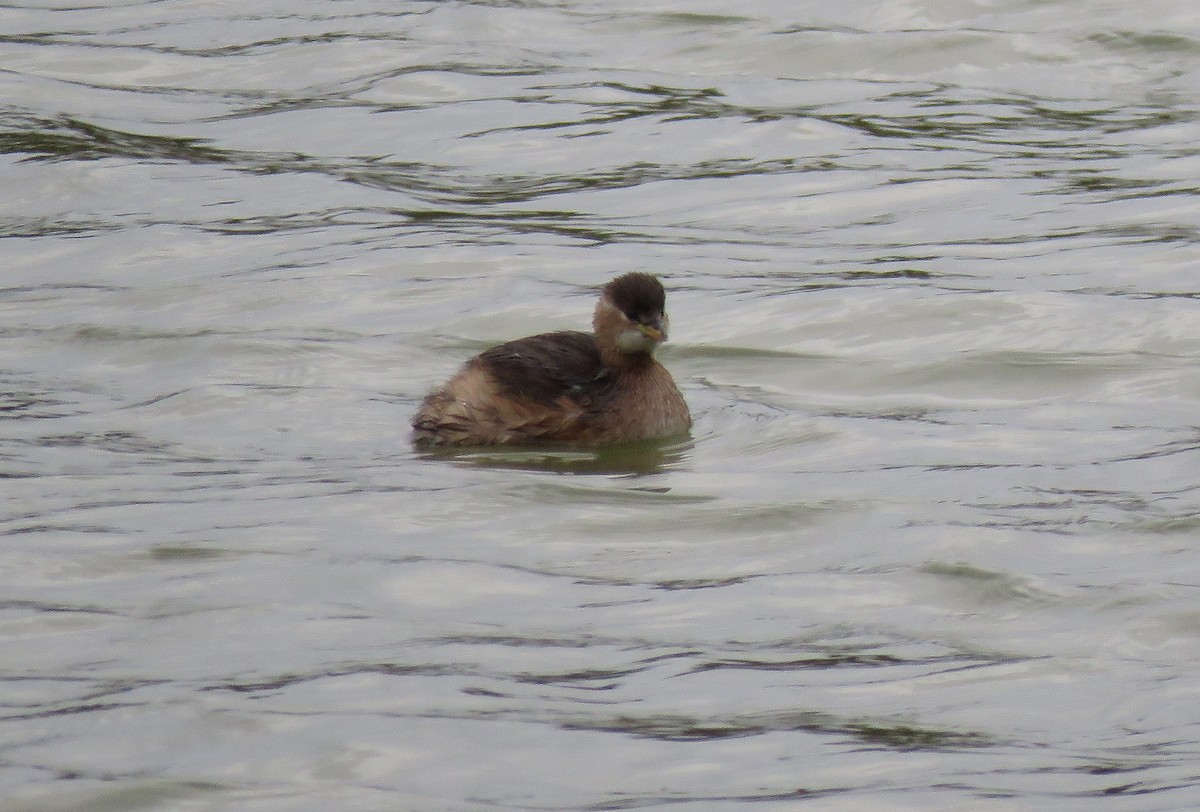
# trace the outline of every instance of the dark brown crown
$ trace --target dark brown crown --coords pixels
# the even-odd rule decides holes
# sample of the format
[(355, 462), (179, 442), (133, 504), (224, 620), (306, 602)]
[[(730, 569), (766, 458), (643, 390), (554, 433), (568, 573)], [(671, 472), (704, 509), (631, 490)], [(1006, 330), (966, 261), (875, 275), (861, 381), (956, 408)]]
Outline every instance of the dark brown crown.
[(615, 278), (605, 286), (604, 293), (612, 304), (633, 321), (644, 321), (662, 316), (665, 306), (665, 291), (658, 279), (648, 274), (637, 272), (631, 272)]

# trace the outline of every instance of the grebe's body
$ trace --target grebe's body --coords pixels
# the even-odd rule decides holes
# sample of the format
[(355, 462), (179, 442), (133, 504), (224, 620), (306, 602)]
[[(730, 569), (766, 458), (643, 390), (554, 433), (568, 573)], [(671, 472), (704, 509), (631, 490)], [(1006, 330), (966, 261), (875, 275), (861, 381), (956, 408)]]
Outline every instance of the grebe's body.
[(692, 424), (688, 408), (670, 373), (653, 357), (653, 350), (666, 339), (668, 322), (663, 287), (654, 276), (632, 272), (612, 280), (603, 290), (593, 318), (594, 334), (566, 331), (536, 335), (499, 345), (469, 360), (452, 379), (429, 393), (412, 421), (415, 439), (419, 444), (456, 446), (563, 443), (592, 446), (674, 436), (685, 433)]

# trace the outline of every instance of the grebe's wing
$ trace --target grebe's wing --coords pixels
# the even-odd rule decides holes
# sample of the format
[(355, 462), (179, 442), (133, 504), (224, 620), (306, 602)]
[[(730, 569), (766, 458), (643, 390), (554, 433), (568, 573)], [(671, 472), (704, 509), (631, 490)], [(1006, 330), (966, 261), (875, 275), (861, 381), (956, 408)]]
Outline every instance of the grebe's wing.
[(611, 384), (611, 377), (604, 367), (594, 338), (591, 334), (575, 331), (561, 331), (518, 339), (490, 349), (473, 359), (471, 363), (486, 370), (505, 395), (536, 403), (550, 404), (564, 396), (581, 405), (588, 403)]

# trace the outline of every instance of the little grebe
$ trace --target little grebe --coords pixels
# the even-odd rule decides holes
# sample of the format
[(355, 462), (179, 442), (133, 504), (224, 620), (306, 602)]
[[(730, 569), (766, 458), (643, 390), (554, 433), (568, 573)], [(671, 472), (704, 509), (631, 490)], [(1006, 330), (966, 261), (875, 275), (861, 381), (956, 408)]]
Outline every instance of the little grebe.
[(653, 357), (653, 350), (668, 337), (664, 287), (655, 277), (642, 273), (629, 273), (611, 280), (603, 289), (593, 317), (594, 334), (565, 330), (506, 342), (469, 360), (453, 378), (427, 395), (412, 422), (415, 441), (421, 444), (466, 446), (477, 445), (557, 443), (597, 445), (667, 437), (685, 433), (692, 424), (688, 408), (670, 373)]

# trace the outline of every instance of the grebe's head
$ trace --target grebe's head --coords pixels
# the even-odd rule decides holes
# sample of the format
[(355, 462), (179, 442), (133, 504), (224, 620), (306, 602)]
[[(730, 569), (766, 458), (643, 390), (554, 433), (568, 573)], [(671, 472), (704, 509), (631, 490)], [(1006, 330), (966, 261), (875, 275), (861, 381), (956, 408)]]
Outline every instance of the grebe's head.
[(652, 353), (656, 347), (667, 339), (669, 322), (665, 309), (665, 291), (658, 279), (648, 274), (635, 272), (616, 277), (603, 288), (594, 319), (595, 332), (601, 345), (613, 345), (619, 352), (629, 355)]

